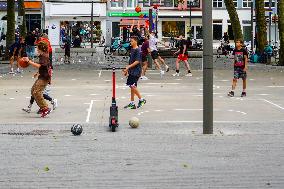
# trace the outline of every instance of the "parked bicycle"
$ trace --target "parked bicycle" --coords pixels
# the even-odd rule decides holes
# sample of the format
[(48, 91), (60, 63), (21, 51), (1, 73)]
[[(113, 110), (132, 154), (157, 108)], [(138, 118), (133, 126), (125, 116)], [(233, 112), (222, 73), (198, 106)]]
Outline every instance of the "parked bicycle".
[(113, 39), (115, 40), (114, 41), (112, 45), (110, 46), (106, 46), (104, 49), (104, 54), (107, 55), (111, 55), (115, 52), (118, 51), (118, 54), (123, 56), (127, 55), (130, 51), (131, 47), (130, 42), (124, 42), (118, 37)]
[(197, 40), (198, 39), (193, 39), (192, 48), (192, 49), (196, 49), (201, 50), (203, 49), (203, 43), (202, 42)]

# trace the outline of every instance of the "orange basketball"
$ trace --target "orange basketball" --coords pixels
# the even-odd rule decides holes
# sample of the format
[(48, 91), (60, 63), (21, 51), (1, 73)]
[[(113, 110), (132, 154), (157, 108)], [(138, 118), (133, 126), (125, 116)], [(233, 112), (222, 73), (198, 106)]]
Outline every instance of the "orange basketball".
[(26, 61), (22, 58), (21, 59), (20, 57), (19, 62), (20, 67), (25, 68), (29, 66), (28, 62)]
[(138, 5), (135, 9), (136, 12), (139, 13), (141, 12), (141, 7), (139, 6)]

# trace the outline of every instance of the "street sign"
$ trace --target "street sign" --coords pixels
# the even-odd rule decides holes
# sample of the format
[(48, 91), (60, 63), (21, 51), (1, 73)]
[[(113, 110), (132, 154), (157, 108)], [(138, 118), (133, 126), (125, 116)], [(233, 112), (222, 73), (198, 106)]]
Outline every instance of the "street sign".
[(16, 25), (23, 25), (23, 16), (17, 16)]

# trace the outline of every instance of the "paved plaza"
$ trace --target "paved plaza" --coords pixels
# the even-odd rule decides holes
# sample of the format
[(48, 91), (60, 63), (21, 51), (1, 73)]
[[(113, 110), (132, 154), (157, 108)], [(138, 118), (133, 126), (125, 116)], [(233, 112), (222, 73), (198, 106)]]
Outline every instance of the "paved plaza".
[[(241, 98), (241, 83), (239, 81), (235, 98), (226, 97), (231, 85), (232, 71), (229, 63), (226, 67), (222, 62), (217, 63), (224, 67), (214, 69), (214, 135), (202, 135), (202, 103), (203, 93), (201, 64), (197, 61), (193, 66), (193, 77), (185, 77), (182, 69), (180, 78), (172, 77), (173, 69), (161, 78), (158, 70), (151, 70), (146, 74), (151, 80), (139, 81), (138, 87), (148, 103), (140, 109), (126, 110), (122, 107), (129, 102), (129, 88), (125, 86), (126, 79), (121, 75), (121, 70), (117, 70), (117, 101), (119, 108), (119, 127), (116, 133), (110, 132), (108, 126), (109, 107), (111, 103), (111, 71), (92, 65), (74, 64), (68, 65), (58, 64), (55, 68), (53, 83), (51, 87), (51, 96), (58, 99), (58, 108), (45, 119), (36, 114), (38, 107), (34, 106), (30, 115), (20, 110), (29, 104), (30, 89), (34, 81), (32, 77), (35, 70), (30, 68), (26, 69), (23, 74), (8, 75), (3, 65), (0, 81), (0, 121), (0, 154), (0, 188), (142, 188), (172, 189), (177, 188), (256, 188), (275, 188), (280, 189), (284, 187), (284, 132), (283, 128), (284, 122), (283, 69), (249, 65), (247, 97)], [(74, 123), (82, 123), (84, 131), (81, 136), (72, 136), (70, 129)], [(128, 124), (129, 119), (134, 116), (140, 118), (140, 127), (132, 130)]]

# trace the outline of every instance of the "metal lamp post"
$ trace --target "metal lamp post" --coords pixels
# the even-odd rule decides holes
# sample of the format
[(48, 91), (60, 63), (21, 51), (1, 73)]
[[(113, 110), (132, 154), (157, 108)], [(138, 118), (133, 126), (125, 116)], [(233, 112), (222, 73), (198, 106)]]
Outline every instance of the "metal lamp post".
[(251, 3), (251, 50), (253, 53), (254, 45), (254, 0), (252, 0)]
[(93, 12), (93, 7), (94, 3), (92, 0), (91, 7), (91, 48), (93, 48), (93, 42), (94, 44), (93, 36), (94, 32), (93, 23), (93, 15), (94, 17)]
[(203, 69), (203, 134), (213, 134), (213, 43), (212, 22), (212, 0), (204, 0), (202, 4), (202, 14), (203, 36), (203, 40), (204, 44), (203, 53), (203, 60), (204, 64)]
[(191, 31), (192, 23), (192, 6), (193, 0), (191, 0), (189, 1), (190, 11), (190, 29)]

